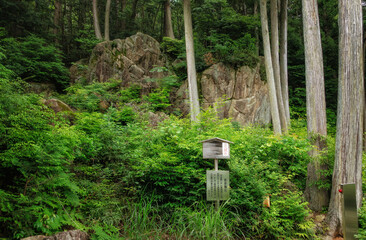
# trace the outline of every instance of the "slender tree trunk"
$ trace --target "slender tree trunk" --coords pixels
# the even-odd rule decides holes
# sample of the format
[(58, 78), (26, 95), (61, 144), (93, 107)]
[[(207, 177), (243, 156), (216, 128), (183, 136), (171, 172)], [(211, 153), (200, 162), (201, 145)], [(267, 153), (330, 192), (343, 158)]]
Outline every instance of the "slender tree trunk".
[(174, 35), (172, 23), (171, 9), (170, 4), (170, 0), (165, 0), (164, 5), (164, 36), (174, 39), (175, 38)]
[(59, 42), (59, 33), (61, 20), (61, 16), (62, 6), (61, 1), (57, 0), (55, 2), (54, 19), (54, 27), (53, 32), (55, 39), (55, 43), (58, 44)]
[[(255, 28), (256, 47), (256, 51), (258, 57), (259, 55), (259, 30), (257, 26)], [(253, 14), (256, 16), (258, 13), (258, 0), (256, 0), (254, 1)]]
[(198, 116), (200, 112), (198, 94), (196, 74), (195, 60), (194, 51), (194, 43), (192, 25), (191, 9), (191, 5), (190, 0), (183, 0), (184, 21), (185, 31), (186, 52), (187, 66), (188, 82), (190, 102), (190, 112), (192, 121), (198, 121)]
[(285, 115), (287, 122), (287, 126), (290, 126), (290, 110), (289, 105), (288, 82), (288, 73), (287, 50), (287, 14), (288, 0), (281, 0), (280, 23), (280, 69), (281, 87), (284, 107)]
[(361, 205), (362, 195), (362, 181), (361, 177), (362, 169), (362, 150), (363, 102), (364, 92), (362, 55), (362, 13), (361, 0), (356, 0), (352, 1), (346, 0), (339, 0), (339, 75), (337, 125), (335, 158), (332, 185), (331, 198), (328, 215), (330, 234), (334, 235), (342, 232), (341, 194), (338, 191), (340, 184), (356, 183), (356, 198), (358, 209)]
[(271, 55), (271, 49), (270, 45), (268, 25), (267, 10), (267, 0), (260, 0), (260, 7), (261, 19), (262, 31), (264, 51), (265, 63), (266, 72), (269, 91), (271, 110), (272, 122), (275, 135), (276, 134), (281, 134), (281, 125), (280, 120), (277, 100), (275, 83)]
[(97, 39), (99, 40), (103, 40), (103, 36), (102, 38), (99, 22), (98, 15), (98, 7), (97, 0), (93, 0), (93, 20), (94, 28), (96, 36)]
[(124, 31), (126, 30), (126, 22), (125, 11), (127, 3), (127, 0), (121, 0), (121, 10), (122, 14), (121, 25), (121, 30)]
[(137, 8), (138, 0), (134, 0), (133, 2), (132, 9), (131, 18), (134, 23), (137, 13)]
[(286, 119), (284, 107), (281, 86), (280, 70), (279, 57), (279, 35), (278, 31), (279, 27), (278, 20), (278, 4), (277, 0), (270, 0), (271, 6), (271, 10), (270, 8), (271, 14), (271, 52), (273, 68), (275, 82), (276, 94), (279, 112), (280, 120), (281, 127), (283, 132), (287, 132), (287, 121)]
[(107, 0), (106, 4), (105, 17), (105, 24), (104, 29), (105, 31), (104, 36), (105, 40), (109, 41), (110, 40), (109, 29), (110, 31), (110, 26), (109, 22), (110, 18), (110, 10), (111, 0)]
[(328, 206), (329, 200), (329, 195), (327, 190), (318, 188), (315, 184), (316, 181), (324, 180), (321, 176), (320, 170), (325, 170), (327, 167), (321, 164), (319, 158), (320, 152), (326, 148), (325, 138), (327, 134), (326, 117), (325, 91), (324, 86), (324, 78), (323, 61), (320, 30), (317, 1), (302, 0), (304, 37), (305, 55), (306, 79), (307, 120), (308, 136), (312, 144), (317, 148), (310, 152), (310, 154), (314, 159), (308, 164), (307, 175), (307, 179), (305, 195), (310, 205), (310, 208), (315, 211), (321, 211), (323, 207)]

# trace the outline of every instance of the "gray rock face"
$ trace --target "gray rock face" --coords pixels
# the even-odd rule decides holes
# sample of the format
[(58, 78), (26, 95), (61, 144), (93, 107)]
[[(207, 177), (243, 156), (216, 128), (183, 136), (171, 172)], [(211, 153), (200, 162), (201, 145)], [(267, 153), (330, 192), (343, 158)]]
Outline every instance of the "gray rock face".
[(21, 240), (89, 240), (90, 238), (88, 234), (79, 230), (71, 230), (69, 231), (61, 232), (53, 236), (45, 236), (41, 235), (24, 238)]
[(145, 34), (137, 33), (137, 34), (122, 40), (118, 39), (110, 41), (101, 42), (95, 46), (90, 57), (87, 61), (84, 60), (77, 63), (70, 68), (72, 82), (76, 82), (81, 81), (81, 75), (86, 83), (97, 82), (106, 82), (111, 78), (123, 80), (123, 85), (128, 87), (131, 83), (143, 85), (141, 86), (152, 83), (143, 81), (150, 78), (156, 78), (163, 77), (163, 73), (153, 72), (153, 73), (149, 71), (155, 67), (160, 67), (164, 66), (164, 62), (162, 56), (159, 43), (153, 38)]
[[(203, 98), (202, 107), (206, 110), (209, 106), (216, 108), (219, 118), (231, 118), (243, 125), (254, 124), (264, 125), (269, 124), (271, 120), (269, 99), (268, 96), (268, 88), (266, 83), (260, 79), (259, 69), (260, 69), (259, 63), (255, 69), (244, 66), (236, 70), (221, 63), (213, 65), (202, 73), (200, 80), (201, 89)], [(188, 113), (189, 109), (188, 102), (187, 84), (186, 83), (177, 91), (178, 99), (175, 105), (181, 109), (184, 113)]]

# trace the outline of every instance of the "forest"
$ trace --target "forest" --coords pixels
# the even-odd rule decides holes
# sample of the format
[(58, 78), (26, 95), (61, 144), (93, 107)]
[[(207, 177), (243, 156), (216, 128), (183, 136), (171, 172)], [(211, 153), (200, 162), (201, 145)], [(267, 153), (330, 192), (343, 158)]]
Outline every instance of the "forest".
[[(366, 175), (364, 149), (365, 116), (364, 55), (366, 48), (363, 26), (366, 19), (363, 15), (366, 4), (359, 0), (98, 0), (0, 0), (0, 239), (64, 239), (46, 237), (77, 230), (88, 239), (366, 239)], [(230, 158), (219, 161), (218, 169), (230, 172), (230, 197), (215, 208), (215, 202), (206, 200), (206, 171), (216, 168), (213, 159), (203, 159), (202, 141), (216, 137), (230, 141)], [(354, 184), (358, 221), (348, 236), (342, 211), (342, 184)]]

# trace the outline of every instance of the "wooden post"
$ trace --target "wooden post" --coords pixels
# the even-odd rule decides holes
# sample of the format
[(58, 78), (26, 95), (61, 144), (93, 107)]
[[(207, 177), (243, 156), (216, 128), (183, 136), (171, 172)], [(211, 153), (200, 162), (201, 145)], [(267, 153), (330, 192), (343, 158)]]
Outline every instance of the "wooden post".
[[(214, 170), (217, 171), (218, 171), (218, 159), (215, 159), (214, 162)], [(220, 202), (221, 201), (217, 200), (215, 202), (215, 210), (218, 211), (219, 209)]]

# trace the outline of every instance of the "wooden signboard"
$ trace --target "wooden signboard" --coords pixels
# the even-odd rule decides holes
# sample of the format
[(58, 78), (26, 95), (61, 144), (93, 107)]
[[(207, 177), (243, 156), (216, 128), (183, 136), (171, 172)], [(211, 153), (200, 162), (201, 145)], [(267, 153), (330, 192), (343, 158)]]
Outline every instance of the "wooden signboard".
[(229, 159), (230, 157), (230, 143), (233, 143), (231, 142), (223, 139), (217, 138), (213, 138), (203, 141), (202, 140), (203, 146), (203, 159)]
[(343, 236), (345, 240), (357, 239), (355, 237), (355, 236), (358, 232), (358, 217), (357, 213), (356, 194), (356, 189), (355, 184), (342, 184), (341, 186), (343, 197), (342, 196), (343, 218)]
[(207, 185), (206, 190), (207, 188), (207, 201), (216, 201), (225, 200), (229, 199), (229, 191), (230, 187), (229, 176), (229, 171), (212, 171), (208, 170), (206, 173), (207, 181), (206, 180)]

